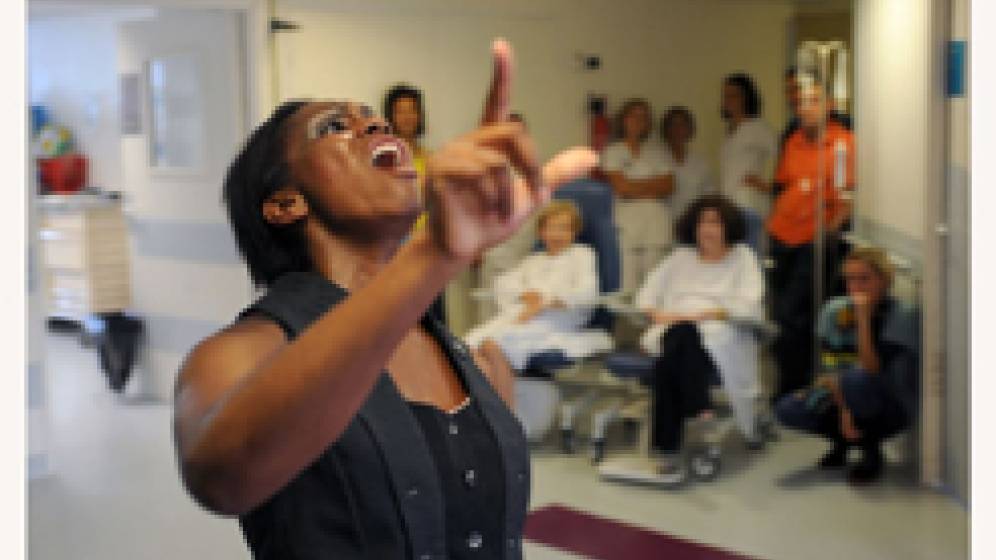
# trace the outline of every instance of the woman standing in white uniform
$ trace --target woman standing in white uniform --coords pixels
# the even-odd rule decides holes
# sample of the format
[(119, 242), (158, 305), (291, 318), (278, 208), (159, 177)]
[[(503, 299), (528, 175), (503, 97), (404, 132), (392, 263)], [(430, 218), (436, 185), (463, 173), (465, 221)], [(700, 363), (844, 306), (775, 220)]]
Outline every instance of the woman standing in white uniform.
[(712, 175), (704, 159), (697, 153), (690, 151), (689, 144), (696, 134), (695, 120), (689, 109), (684, 106), (672, 106), (665, 113), (660, 122), (660, 132), (664, 147), (663, 153), (665, 165), (672, 170), (675, 178), (675, 187), (670, 199), (671, 216), (680, 216), (687, 208), (690, 203), (700, 196), (714, 192), (715, 188)]
[(560, 350), (569, 359), (577, 359), (612, 349), (612, 339), (602, 330), (584, 330), (594, 309), (599, 292), (596, 254), (590, 247), (574, 242), (581, 228), (581, 216), (573, 202), (553, 201), (539, 213), (537, 227), (544, 249), (528, 256), (517, 266), (495, 280), (494, 292), (500, 311), (496, 317), (470, 331), (464, 339), (471, 348), (479, 349), (485, 359), (500, 368), (505, 362), (518, 371), (524, 370), (530, 357), (540, 352)]
[(674, 177), (664, 158), (663, 149), (655, 142), (649, 139), (652, 127), (650, 105), (644, 99), (631, 99), (622, 106), (616, 118), (616, 132), (618, 140), (606, 146), (602, 154), (601, 165), (616, 195), (615, 218), (619, 233), (622, 252), (622, 290), (627, 293), (634, 293), (646, 275), (660, 260), (672, 243), (672, 225), (668, 201), (674, 189)]
[(747, 74), (737, 73), (725, 77), (722, 90), (722, 116), (726, 123), (726, 133), (721, 148), (720, 181), (720, 191), (736, 203), (744, 212), (747, 223), (747, 242), (756, 252), (760, 253), (763, 225), (770, 209), (770, 184), (768, 168), (776, 153), (776, 137), (770, 126), (761, 119), (762, 101), (753, 79)]
[(712, 405), (709, 401), (709, 385), (717, 375), (730, 399), (738, 426), (749, 442), (756, 441), (754, 404), (760, 392), (758, 377), (758, 345), (755, 336), (745, 324), (762, 321), (764, 284), (755, 253), (743, 244), (744, 224), (740, 211), (723, 195), (707, 195), (694, 202), (682, 217), (677, 228), (679, 246), (653, 271), (637, 295), (635, 305), (651, 318), (653, 324), (641, 338), (641, 345), (646, 352), (659, 358), (655, 362), (653, 450), (661, 455), (660, 475), (677, 480), (683, 477), (683, 465), (675, 456), (680, 450), (682, 425), (685, 418), (711, 416)]

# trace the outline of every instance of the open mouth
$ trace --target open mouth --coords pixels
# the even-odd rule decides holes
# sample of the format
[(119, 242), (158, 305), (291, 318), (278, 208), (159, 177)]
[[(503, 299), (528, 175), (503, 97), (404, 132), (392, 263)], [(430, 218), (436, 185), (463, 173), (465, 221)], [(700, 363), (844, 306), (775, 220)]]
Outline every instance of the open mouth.
[(387, 170), (394, 170), (398, 165), (400, 161), (400, 152), (399, 147), (395, 144), (383, 144), (374, 148), (371, 158), (371, 164), (375, 167)]
[(415, 178), (417, 174), (413, 164), (411, 155), (406, 146), (399, 140), (388, 135), (380, 139), (375, 140), (370, 155), (370, 162), (373, 167), (401, 178)]

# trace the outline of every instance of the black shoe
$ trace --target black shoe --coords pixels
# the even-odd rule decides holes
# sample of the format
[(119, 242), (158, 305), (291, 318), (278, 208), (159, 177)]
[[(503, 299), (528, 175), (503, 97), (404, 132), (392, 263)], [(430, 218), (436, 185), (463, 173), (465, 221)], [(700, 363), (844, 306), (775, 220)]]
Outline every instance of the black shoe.
[(762, 451), (765, 447), (765, 440), (762, 438), (755, 439), (751, 438), (750, 439), (746, 439), (745, 444), (747, 450), (753, 452), (757, 452)]
[(884, 464), (880, 450), (876, 447), (873, 451), (865, 448), (861, 462), (853, 467), (848, 473), (848, 480), (851, 484), (858, 485), (863, 485), (875, 482), (881, 477), (883, 470)]
[(829, 470), (843, 468), (846, 464), (847, 460), (848, 446), (845, 444), (835, 443), (831, 450), (821, 458), (818, 464), (820, 469)]
[(605, 439), (592, 440), (591, 456), (591, 460), (592, 464), (596, 465), (602, 462), (605, 456)]
[(575, 450), (575, 441), (573, 429), (565, 429), (561, 429), (561, 451), (565, 454), (573, 454)]

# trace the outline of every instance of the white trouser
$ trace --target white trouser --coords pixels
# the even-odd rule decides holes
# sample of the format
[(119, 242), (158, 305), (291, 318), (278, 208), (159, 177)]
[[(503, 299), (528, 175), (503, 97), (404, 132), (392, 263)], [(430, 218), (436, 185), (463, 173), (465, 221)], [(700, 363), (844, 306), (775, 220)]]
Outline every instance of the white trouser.
[(656, 200), (617, 200), (615, 206), (615, 222), (618, 228), (622, 263), (622, 291), (634, 294), (642, 285), (648, 275), (660, 262), (671, 247), (673, 240), (673, 230), (670, 209), (666, 203)]

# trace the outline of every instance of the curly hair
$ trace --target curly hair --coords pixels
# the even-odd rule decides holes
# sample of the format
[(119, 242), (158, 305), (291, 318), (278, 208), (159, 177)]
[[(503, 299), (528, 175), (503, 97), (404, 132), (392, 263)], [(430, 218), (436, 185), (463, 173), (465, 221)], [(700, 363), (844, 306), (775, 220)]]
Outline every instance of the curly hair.
[(691, 202), (676, 224), (674, 233), (679, 244), (697, 246), (697, 228), (704, 211), (708, 209), (716, 210), (723, 224), (724, 236), (724, 242), (727, 246), (746, 241), (746, 222), (742, 212), (729, 198), (719, 194), (706, 194)]
[(401, 99), (411, 99), (415, 104), (418, 115), (418, 124), (415, 133), (416, 137), (420, 137), (424, 134), (425, 120), (422, 92), (417, 88), (409, 84), (403, 83), (392, 86), (385, 95), (383, 102), (383, 113), (384, 117), (391, 125), (396, 130), (394, 115), (396, 102)]

